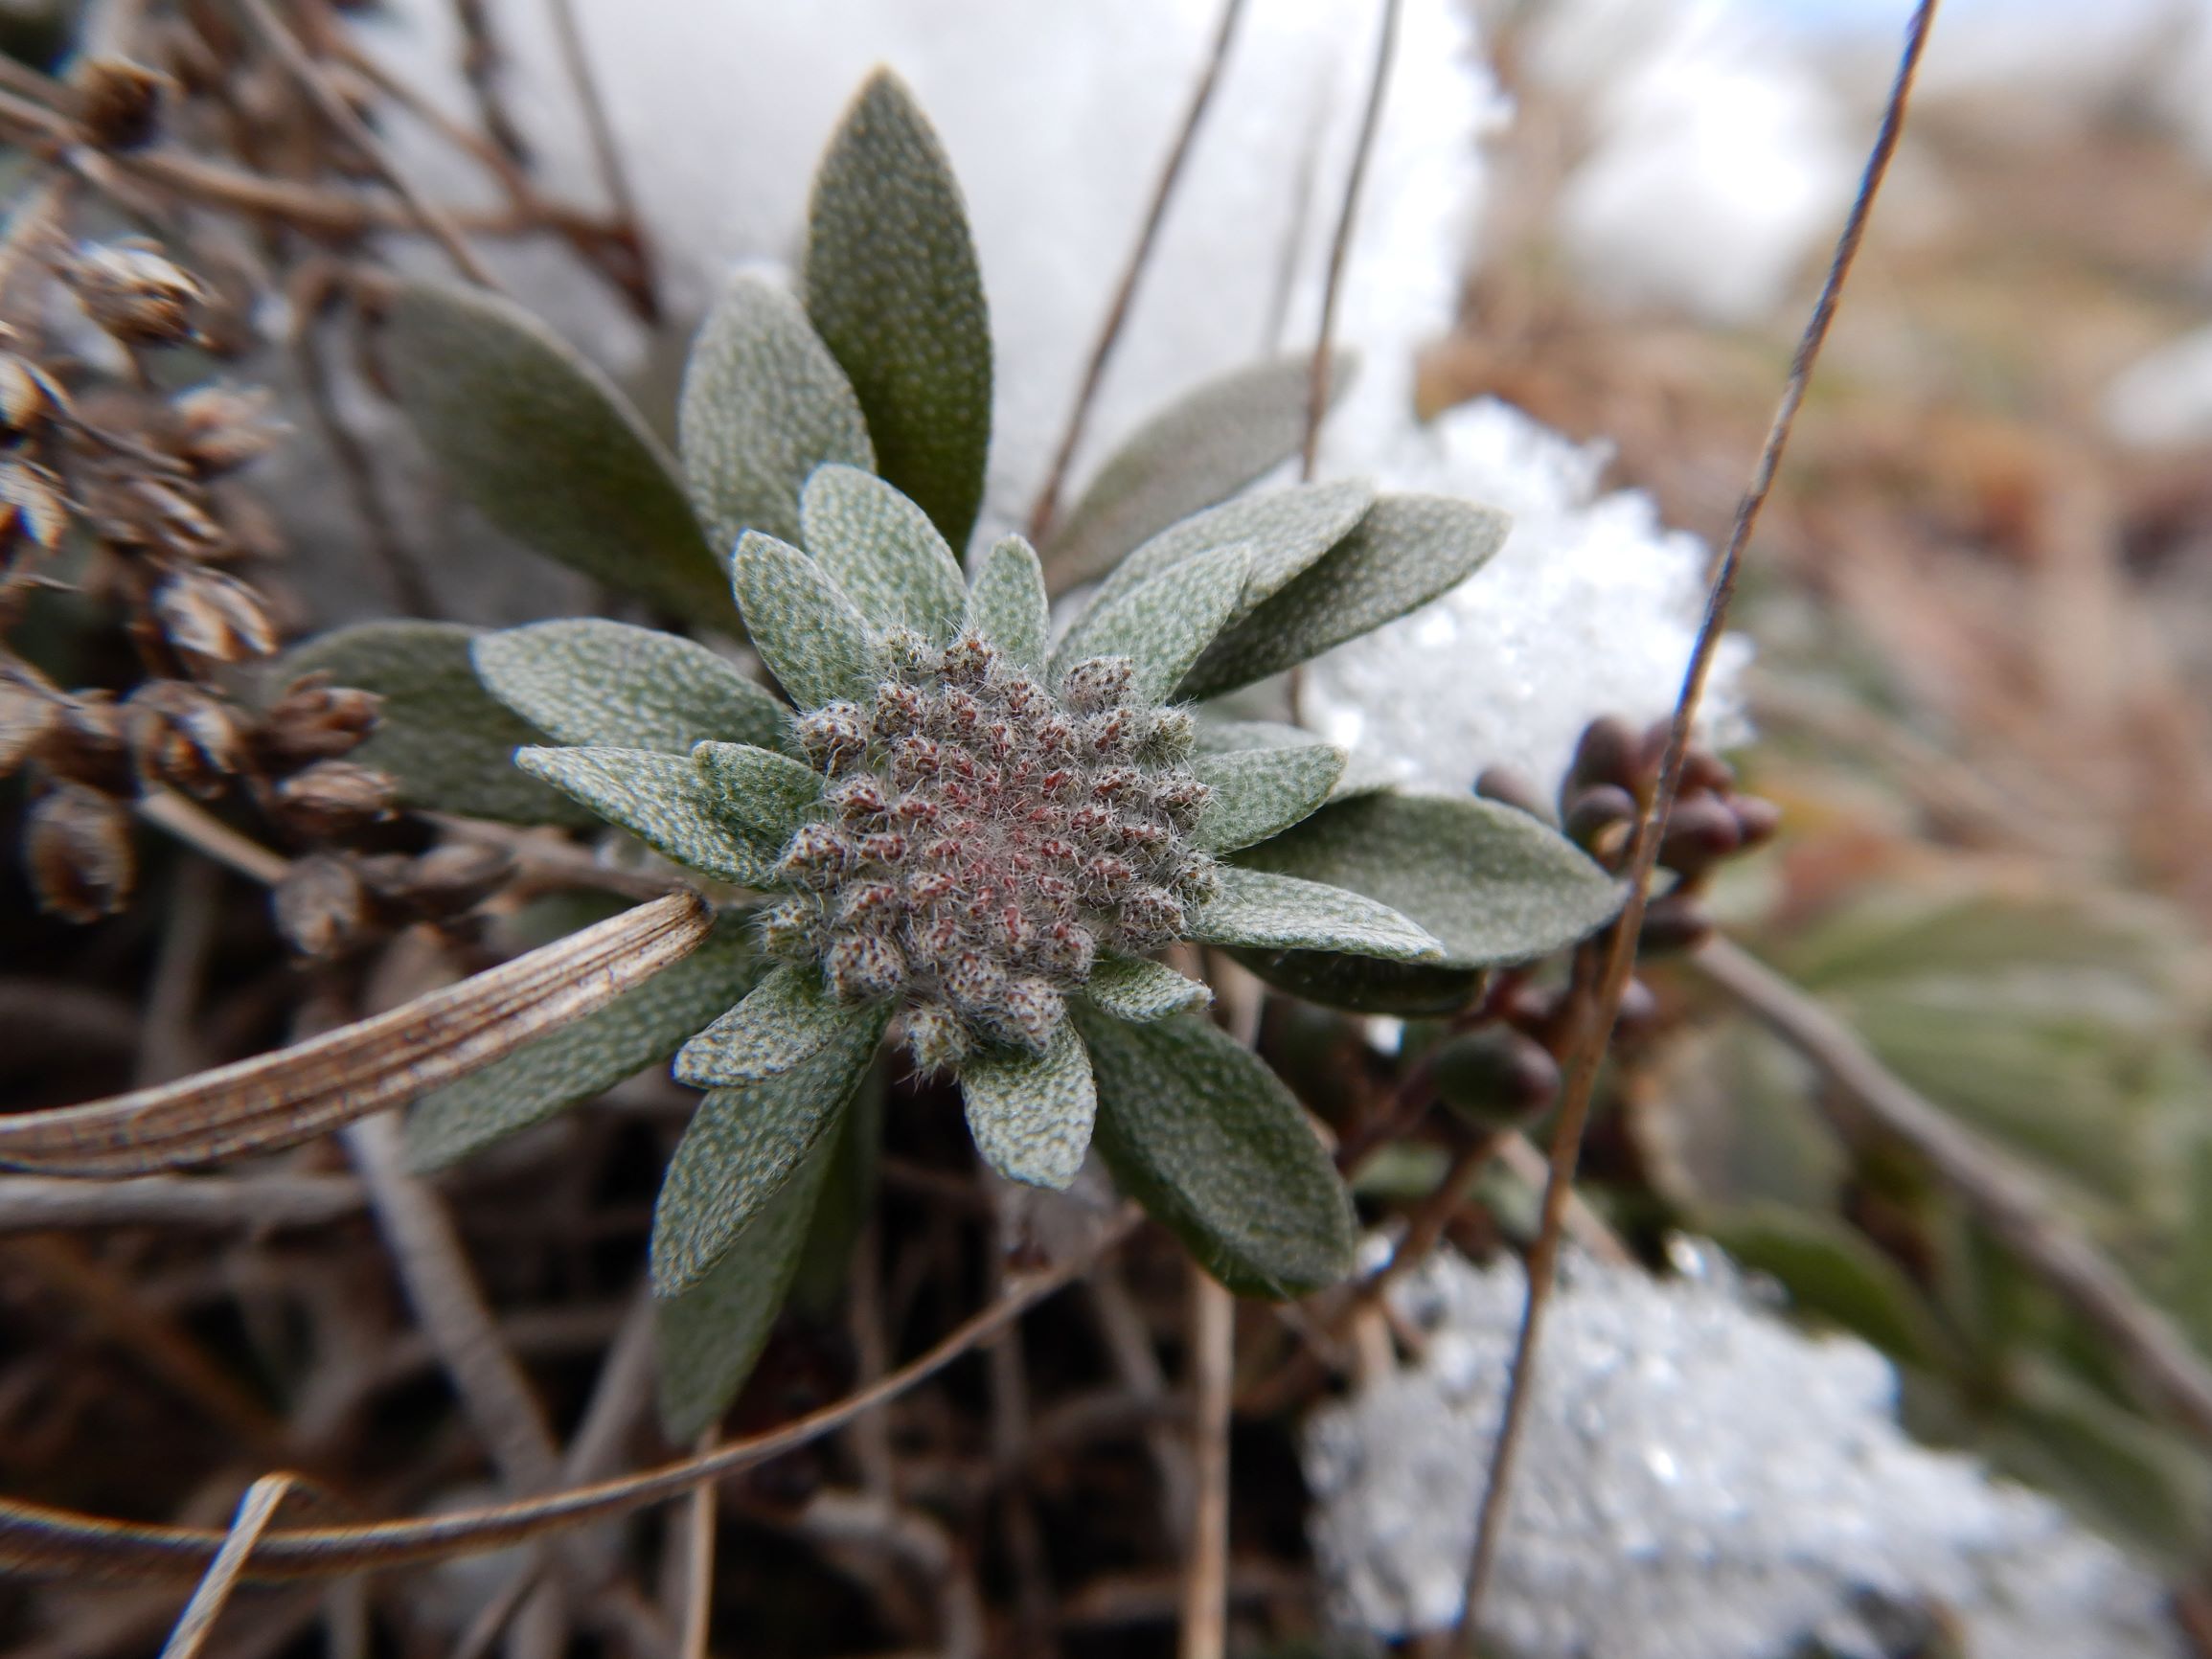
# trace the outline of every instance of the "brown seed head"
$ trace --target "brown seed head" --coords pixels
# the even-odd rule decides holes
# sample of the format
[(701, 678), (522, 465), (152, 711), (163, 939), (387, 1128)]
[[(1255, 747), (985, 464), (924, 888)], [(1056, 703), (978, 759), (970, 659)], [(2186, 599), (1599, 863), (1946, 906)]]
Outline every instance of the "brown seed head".
[(267, 770), (283, 774), (313, 761), (341, 758), (355, 749), (370, 734), (377, 722), (383, 699), (375, 693), (356, 689), (331, 686), (329, 674), (316, 672), (294, 681), (267, 711), (252, 739), (257, 758)]
[(274, 793), (281, 815), (297, 832), (314, 839), (344, 836), (390, 816), (396, 798), (396, 784), (388, 775), (348, 761), (319, 761), (280, 783)]
[(164, 104), (176, 89), (171, 78), (134, 60), (115, 56), (99, 56), (83, 61), (75, 77), (80, 96), (80, 116), (94, 144), (102, 148), (121, 150), (141, 148), (158, 136)]
[(229, 703), (194, 684), (175, 680), (151, 680), (139, 687), (124, 704), (125, 730), (134, 762), (144, 778), (208, 800), (221, 793), (244, 761), (245, 747), (241, 723)]
[(204, 665), (235, 662), (274, 652), (278, 640), (258, 595), (245, 584), (225, 575), (196, 568), (180, 569), (156, 588), (149, 602), (170, 645), (189, 660)]
[(23, 854), (40, 906), (74, 922), (91, 922), (120, 910), (128, 898), (135, 871), (127, 810), (116, 799), (90, 787), (64, 783), (43, 793), (30, 809)]
[(96, 325), (120, 340), (135, 344), (167, 345), (189, 343), (196, 337), (194, 316), (209, 296), (203, 285), (147, 242), (133, 239), (104, 244), (81, 243), (60, 271)]

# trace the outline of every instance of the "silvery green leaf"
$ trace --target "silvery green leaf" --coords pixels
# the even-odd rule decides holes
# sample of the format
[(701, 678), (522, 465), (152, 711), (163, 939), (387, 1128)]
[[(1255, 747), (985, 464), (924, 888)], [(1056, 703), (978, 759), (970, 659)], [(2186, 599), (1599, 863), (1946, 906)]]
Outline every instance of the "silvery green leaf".
[(1168, 528), (1128, 556), (1102, 581), (1092, 602), (1104, 602), (1176, 563), (1220, 547), (1243, 543), (1253, 551), (1253, 565), (1237, 613), (1240, 618), (1281, 590), (1351, 533), (1373, 506), (1378, 495), (1371, 482), (1355, 479), (1300, 486), (1230, 501)]
[[(1104, 465), (1043, 549), (1052, 587), (1057, 592), (1104, 574), (1128, 553), (1191, 515), (1222, 501), (1301, 448), (1307, 420), (1312, 357), (1304, 352), (1235, 371), (1204, 383), (1147, 421)], [(1333, 402), (1350, 386), (1356, 360), (1348, 353), (1336, 354), (1329, 387)]]
[(1213, 790), (1191, 835), (1194, 845), (1207, 852), (1226, 852), (1270, 837), (1305, 818), (1326, 801), (1346, 767), (1345, 752), (1328, 744), (1302, 743), (1193, 756), (1189, 768)]
[(1174, 566), (1109, 602), (1092, 606), (1077, 619), (1052, 655), (1055, 681), (1074, 662), (1100, 656), (1125, 656), (1133, 663), (1137, 693), (1153, 701), (1165, 699), (1215, 637), (1236, 606), (1252, 560), (1248, 550), (1241, 546), (1217, 550)]
[(824, 992), (818, 969), (783, 965), (772, 970), (744, 1000), (694, 1037), (679, 1052), (673, 1071), (679, 1081), (701, 1088), (741, 1087), (786, 1072), (870, 1025), (880, 1031), (887, 1004), (855, 1008), (834, 1002)]
[(817, 170), (810, 203), (804, 285), (808, 314), (847, 375), (862, 407), (883, 476), (922, 507), (954, 547), (965, 547), (982, 500), (992, 411), (992, 340), (985, 294), (962, 194), (937, 137), (902, 81), (880, 69), (865, 83), (833, 137)]
[(692, 501), (718, 550), (727, 552), (749, 528), (790, 541), (800, 534), (799, 497), (806, 479), (825, 462), (873, 468), (876, 457), (854, 388), (796, 300), (760, 274), (742, 272), (731, 282), (699, 331), (687, 362), (679, 408), (679, 449)]
[(703, 645), (670, 633), (595, 618), (545, 622), (476, 637), (469, 649), (478, 677), (494, 697), (559, 743), (656, 749), (682, 754), (705, 737), (779, 747), (789, 743), (789, 712), (774, 696)]
[(725, 627), (731, 621), (723, 565), (699, 530), (673, 464), (641, 419), (601, 372), (528, 311), (484, 289), (412, 282), (400, 284), (387, 317), (382, 347), (396, 394), (435, 463), (485, 517), (525, 545), (624, 591), (640, 595), (675, 613)]
[(688, 956), (595, 1012), (548, 1035), (458, 1082), (425, 1096), (411, 1110), (405, 1126), (410, 1162), (419, 1170), (440, 1170), (601, 1092), (643, 1069), (668, 1059), (684, 1040), (746, 993), (767, 966), (749, 940), (749, 918), (734, 911), (718, 918), (708, 940)]
[(682, 1294), (706, 1276), (838, 1121), (868, 1069), (889, 1017), (886, 1005), (846, 1020), (823, 1048), (779, 1075), (742, 1086), (715, 1088), (704, 1097), (668, 1166), (656, 1205), (650, 1254), (654, 1292), (663, 1297)]
[(1306, 745), (1325, 745), (1326, 739), (1303, 727), (1265, 720), (1219, 720), (1202, 718), (1197, 723), (1194, 747), (1197, 754), (1223, 754), (1253, 750), (1268, 750)]
[(819, 773), (785, 756), (745, 744), (707, 741), (695, 746), (691, 757), (707, 782), (720, 816), (742, 828), (748, 838), (779, 853), (820, 795), (823, 780)]
[(516, 823), (588, 827), (596, 815), (515, 768), (512, 759), (516, 747), (539, 742), (544, 735), (489, 695), (471, 667), (470, 650), (476, 631), (457, 624), (427, 622), (374, 622), (324, 634), (286, 655), (267, 681), (272, 696), (295, 676), (324, 670), (335, 684), (372, 692), (384, 698), (377, 727), (351, 758), (394, 776), (404, 803), (415, 807)]
[(884, 627), (901, 624), (941, 644), (948, 640), (960, 625), (967, 601), (967, 587), (956, 557), (926, 513), (891, 485), (870, 473), (846, 466), (829, 465), (815, 470), (800, 498), (804, 547), (873, 624)]
[(1220, 867), (1221, 890), (1218, 897), (1194, 912), (1185, 927), (1188, 938), (1231, 946), (1336, 950), (1399, 962), (1441, 961), (1446, 953), (1439, 942), (1397, 911), (1358, 894), (1319, 882), (1229, 865)]
[(842, 1133), (834, 1126), (753, 1218), (712, 1269), (689, 1290), (656, 1303), (657, 1404), (664, 1432), (673, 1443), (688, 1443), (730, 1404), (747, 1377), (772, 1331), (799, 1265), (810, 1223)]
[(975, 578), (965, 620), (1015, 664), (1034, 672), (1041, 672), (1045, 667), (1049, 638), (1049, 607), (1038, 559), (1033, 548), (1019, 535), (1010, 535), (993, 544)]
[(1348, 1193), (1299, 1103), (1266, 1063), (1208, 1021), (1187, 1014), (1135, 1026), (1078, 1006), (1076, 1011), (1090, 1056), (1098, 1099), (1096, 1143), (1122, 1189), (1179, 1237), (1205, 1269), (1237, 1293), (1284, 1300), (1340, 1281), (1352, 1267), (1357, 1223)]
[(757, 532), (747, 532), (737, 545), (732, 580), (753, 645), (777, 679), (802, 709), (813, 709), (838, 698), (865, 695), (878, 682), (882, 664), (881, 642), (851, 600), (812, 558), (781, 541)]
[(1215, 695), (1286, 670), (1397, 618), (1457, 585), (1502, 547), (1511, 520), (1497, 510), (1438, 496), (1396, 495), (1380, 499), (1352, 533), (1284, 588), (1223, 631), (1181, 685), (1181, 695), (1196, 698)]
[(1448, 966), (1473, 967), (1538, 959), (1587, 936), (1618, 911), (1622, 897), (1617, 881), (1562, 836), (1526, 812), (1471, 796), (1386, 792), (1332, 804), (1289, 830), (1237, 854), (1240, 866), (1333, 885), (1388, 905), (1424, 926), (1443, 943)]
[(855, 1252), (875, 1216), (886, 1092), (885, 1067), (870, 1066), (841, 1118), (831, 1169), (824, 1182), (789, 1293), (789, 1304), (814, 1319), (829, 1319), (844, 1307)]
[(764, 885), (773, 877), (773, 853), (747, 841), (719, 817), (711, 789), (688, 757), (657, 751), (610, 747), (525, 747), (515, 752), (513, 764), (590, 807), (600, 816), (636, 834), (664, 854), (705, 874), (746, 885)]
[(1079, 1172), (1090, 1141), (1096, 1102), (1088, 1058), (1082, 1039), (1070, 1021), (1061, 1021), (1041, 1057), (1012, 1049), (989, 1049), (962, 1064), (960, 1078), (968, 1124), (977, 1148), (988, 1164), (1011, 1180), (1056, 1190), (1065, 1189)]
[(1100, 958), (1082, 993), (1106, 1012), (1127, 1022), (1149, 1023), (1173, 1013), (1202, 1009), (1212, 1001), (1211, 988), (1163, 965), (1144, 959), (1108, 955)]

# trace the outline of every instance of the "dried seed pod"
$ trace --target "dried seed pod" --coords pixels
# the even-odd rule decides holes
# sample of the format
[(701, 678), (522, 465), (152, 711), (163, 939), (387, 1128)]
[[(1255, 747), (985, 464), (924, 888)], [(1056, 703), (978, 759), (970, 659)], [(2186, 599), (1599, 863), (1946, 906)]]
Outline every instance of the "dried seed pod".
[(25, 864), (40, 906), (74, 922), (89, 922), (120, 911), (130, 894), (135, 869), (127, 809), (116, 799), (96, 789), (66, 782), (43, 793), (30, 810), (24, 837)]
[(177, 454), (204, 476), (228, 471), (259, 458), (274, 447), (289, 430), (285, 422), (273, 417), (274, 396), (267, 388), (242, 388), (217, 381), (183, 393), (171, 401), (171, 444)]
[(124, 705), (124, 727), (133, 760), (143, 777), (207, 800), (220, 794), (244, 762), (245, 745), (240, 721), (228, 703), (201, 688), (177, 680), (151, 680), (139, 687)]
[(144, 147), (159, 134), (164, 104), (175, 90), (175, 82), (169, 77), (134, 60), (105, 54), (84, 60), (74, 75), (80, 97), (80, 117), (94, 145), (103, 149), (124, 150)]
[(277, 884), (272, 895), (273, 917), (279, 931), (300, 954), (316, 960), (336, 957), (369, 931), (369, 904), (362, 881), (346, 859), (331, 854), (314, 854), (295, 861)]
[(1642, 777), (1639, 738), (1625, 721), (1613, 716), (1600, 716), (1584, 730), (1574, 755), (1564, 789), (1574, 792), (1593, 784), (1610, 784), (1634, 795)]
[(222, 574), (200, 569), (180, 569), (154, 590), (150, 603), (170, 644), (188, 659), (201, 664), (231, 663), (274, 652), (278, 640), (258, 595), (248, 585)]
[(125, 492), (135, 534), (130, 539), (139, 544), (156, 546), (195, 560), (221, 556), (230, 549), (230, 536), (209, 510), (197, 487), (148, 478), (132, 480)]
[(513, 855), (499, 848), (473, 842), (450, 842), (419, 855), (382, 854), (356, 860), (354, 866), (365, 886), (400, 920), (444, 920), (471, 909), (502, 886), (515, 867)]
[(266, 770), (283, 774), (311, 761), (341, 758), (364, 741), (377, 721), (383, 699), (377, 694), (356, 689), (331, 686), (328, 673), (314, 673), (294, 681), (264, 715), (252, 739), (256, 757)]
[(83, 691), (69, 697), (58, 708), (57, 717), (42, 737), (35, 757), (56, 776), (118, 797), (136, 793), (136, 781), (130, 759), (123, 713), (104, 691)]
[(1685, 892), (1674, 892), (1653, 899), (1648, 907), (1638, 936), (1638, 951), (1645, 956), (1696, 949), (1712, 934), (1715, 925), (1708, 910), (1697, 895)]
[(396, 786), (389, 775), (347, 761), (323, 761), (312, 764), (280, 783), (273, 793), (282, 815), (296, 831), (313, 839), (344, 836), (390, 816), (396, 797)]
[(12, 437), (27, 431), (49, 411), (45, 379), (27, 360), (11, 352), (0, 351), (0, 430)]
[(0, 458), (0, 513), (5, 515), (6, 527), (18, 527), (43, 551), (50, 554), (58, 549), (69, 523), (69, 507), (58, 478), (49, 469), (17, 457)]
[(1781, 826), (1782, 810), (1775, 803), (1758, 796), (1731, 796), (1726, 803), (1737, 822), (1742, 847), (1747, 849), (1760, 845), (1771, 838)]
[(1565, 804), (1563, 827), (1566, 836), (1586, 850), (1607, 855), (1617, 854), (1625, 841), (1625, 829), (1632, 825), (1638, 814), (1638, 805), (1629, 791), (1615, 784), (1602, 784), (1585, 787), (1569, 797)]
[(110, 334), (128, 343), (163, 345), (187, 343), (197, 337), (193, 317), (209, 294), (201, 284), (142, 239), (128, 239), (114, 243), (81, 243), (59, 270), (95, 324)]
[(1728, 803), (1711, 793), (1678, 797), (1673, 806), (1658, 852), (1658, 862), (1688, 879), (1696, 878), (1740, 847), (1743, 835), (1736, 816)]
[(11, 774), (59, 721), (62, 704), (57, 693), (0, 678), (0, 778)]
[(1429, 1057), (1429, 1069), (1440, 1100), (1484, 1129), (1511, 1128), (1524, 1124), (1550, 1107), (1562, 1082), (1557, 1059), (1540, 1044), (1505, 1025), (1492, 1024), (1446, 1039)]

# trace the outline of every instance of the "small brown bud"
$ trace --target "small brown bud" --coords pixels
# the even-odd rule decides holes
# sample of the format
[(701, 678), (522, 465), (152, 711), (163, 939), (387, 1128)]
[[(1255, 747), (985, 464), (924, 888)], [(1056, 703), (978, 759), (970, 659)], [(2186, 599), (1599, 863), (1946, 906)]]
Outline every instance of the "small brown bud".
[(1680, 789), (1685, 794), (1697, 791), (1726, 793), (1734, 788), (1736, 782), (1736, 770), (1712, 751), (1693, 746), (1685, 755)]
[(69, 510), (58, 478), (47, 468), (17, 458), (0, 459), (0, 511), (10, 526), (18, 525), (41, 550), (50, 554), (58, 549), (68, 525)]
[(363, 934), (367, 924), (367, 902), (361, 882), (344, 859), (326, 853), (297, 859), (277, 885), (272, 896), (275, 925), (294, 949), (310, 958), (327, 959), (337, 955)]
[(124, 705), (125, 731), (137, 767), (148, 778), (207, 800), (220, 793), (243, 762), (244, 747), (239, 719), (227, 702), (183, 680), (154, 680), (142, 685)]
[(95, 145), (105, 149), (130, 149), (148, 144), (159, 132), (164, 102), (174, 90), (174, 82), (167, 76), (126, 57), (103, 56), (87, 59), (77, 72), (80, 118)]
[(1524, 776), (1510, 767), (1491, 766), (1484, 769), (1474, 781), (1474, 793), (1480, 798), (1495, 802), (1540, 818), (1549, 818), (1541, 795)]
[(1569, 789), (1606, 783), (1634, 793), (1641, 776), (1638, 738), (1624, 721), (1614, 716), (1603, 716), (1591, 722), (1583, 732), (1572, 761), (1568, 781)]
[(133, 238), (107, 244), (81, 243), (61, 272), (93, 321), (111, 335), (129, 343), (175, 344), (194, 339), (194, 312), (208, 299), (206, 287), (148, 244)]
[(128, 752), (122, 711), (105, 692), (81, 692), (70, 697), (59, 707), (57, 718), (44, 735), (35, 755), (57, 777), (115, 795), (129, 795), (136, 787)]
[(154, 479), (135, 479), (125, 492), (126, 511), (134, 521), (134, 540), (141, 545), (155, 544), (195, 560), (227, 551), (231, 539), (221, 525), (207, 509), (197, 489), (189, 485), (180, 486)]
[(502, 849), (477, 843), (454, 842), (421, 855), (384, 854), (359, 859), (355, 867), (364, 886), (403, 920), (445, 920), (468, 910), (494, 892), (513, 871), (513, 858)]
[(1696, 894), (1676, 892), (1653, 899), (1647, 909), (1638, 937), (1638, 951), (1646, 956), (1696, 949), (1712, 934), (1714, 925), (1710, 913)]
[(7, 679), (0, 679), (0, 778), (10, 775), (58, 722), (61, 711), (60, 699), (55, 694)]
[(74, 922), (91, 922), (120, 910), (128, 897), (135, 870), (127, 809), (109, 795), (74, 784), (62, 784), (42, 795), (31, 809), (25, 835), (25, 862), (40, 906)]
[(11, 352), (0, 352), (0, 428), (10, 435), (22, 434), (48, 412), (49, 405), (46, 380), (28, 361)]
[(1658, 853), (1659, 863), (1688, 878), (1697, 877), (1741, 846), (1742, 835), (1738, 821), (1728, 803), (1712, 794), (1697, 794), (1677, 798), (1671, 810)]
[(273, 652), (278, 643), (272, 626), (255, 591), (233, 578), (199, 568), (179, 570), (156, 589), (150, 602), (171, 645), (185, 656), (204, 664), (230, 663)]
[(176, 453), (204, 476), (228, 471), (268, 453), (288, 430), (285, 422), (272, 417), (273, 396), (266, 388), (240, 388), (218, 382), (197, 387), (175, 398), (170, 406), (174, 421), (172, 441)]
[(1756, 796), (1733, 796), (1727, 804), (1737, 822), (1743, 847), (1746, 849), (1760, 845), (1771, 838), (1781, 826), (1782, 810), (1774, 802)]
[(1430, 1057), (1430, 1073), (1441, 1100), (1483, 1128), (1515, 1127), (1546, 1110), (1556, 1099), (1562, 1079), (1556, 1059), (1540, 1043), (1504, 1025), (1490, 1025), (1446, 1039)]
[(315, 673), (295, 680), (267, 711), (253, 738), (257, 757), (267, 769), (283, 774), (312, 761), (342, 758), (366, 739), (377, 721), (383, 698), (359, 689), (330, 686), (328, 673)]
[(1601, 784), (1585, 787), (1567, 797), (1563, 828), (1570, 840), (1604, 858), (1617, 853), (1624, 844), (1629, 826), (1632, 825), (1638, 813), (1637, 803), (1629, 791), (1616, 784)]
[(341, 836), (390, 816), (397, 790), (390, 776), (348, 761), (318, 761), (280, 783), (274, 793), (283, 815), (296, 830), (313, 839)]

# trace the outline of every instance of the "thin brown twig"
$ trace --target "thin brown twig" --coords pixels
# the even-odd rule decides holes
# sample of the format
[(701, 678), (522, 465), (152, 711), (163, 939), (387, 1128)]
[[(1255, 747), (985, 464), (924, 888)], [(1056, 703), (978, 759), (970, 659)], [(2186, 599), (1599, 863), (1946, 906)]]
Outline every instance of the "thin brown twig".
[(1609, 935), (1603, 969), (1571, 1054), (1555, 1125), (1539, 1231), (1527, 1261), (1527, 1289), (1500, 1421), (1478, 1516), (1452, 1648), (1462, 1659), (1473, 1659), (1482, 1597), (1495, 1560), (1517, 1445), (1525, 1423), (1537, 1354), (1595, 1078), (1630, 972), (1663, 830), (1679, 788), (1699, 703), (1726, 623), (1745, 546), (1765, 504), (1902, 132), (1913, 84), (1936, 11), (1937, 0), (1918, 0), (1871, 153), (1811, 317), (1797, 346), (1786, 386), (1711, 580), (1707, 603), (1673, 716), (1661, 774), (1647, 811), (1640, 817), (1628, 852), (1628, 899)]
[[(830, 1434), (931, 1377), (982, 1345), (1038, 1303), (1084, 1275), (1099, 1257), (1135, 1231), (1139, 1213), (1127, 1208), (1102, 1233), (1089, 1251), (1011, 1284), (1003, 1296), (969, 1318), (925, 1352), (866, 1388), (776, 1428), (654, 1469), (517, 1502), (366, 1526), (272, 1529), (256, 1556), (255, 1581), (321, 1578), (500, 1549), (565, 1526), (616, 1517), (676, 1496)], [(69, 1572), (82, 1580), (177, 1576), (205, 1568), (225, 1534), (210, 1529), (119, 1521), (0, 1497), (0, 1574)]]
[(224, 1541), (179, 1616), (161, 1652), (161, 1659), (196, 1659), (239, 1582), (253, 1550), (296, 1482), (297, 1476), (281, 1472), (257, 1478), (242, 1497)]
[(140, 797), (136, 804), (137, 814), (216, 862), (262, 884), (272, 886), (281, 881), (291, 868), (288, 860), (231, 828), (185, 797), (166, 789), (155, 789)]
[(1190, 1550), (1183, 1581), (1179, 1659), (1223, 1659), (1226, 1648), (1228, 1575), (1229, 1421), (1233, 1394), (1235, 1298), (1194, 1261), (1190, 1267), (1194, 1391), (1193, 1459), (1196, 1474)]
[(548, 0), (564, 65), (577, 92), (600, 181), (619, 225), (627, 231), (627, 245), (635, 259), (638, 286), (651, 314), (659, 313), (652, 262), (641, 215), (573, 4), (568, 0)]
[(1316, 468), (1320, 429), (1330, 402), (1333, 342), (1335, 315), (1363, 185), (1386, 96), (1399, 30), (1401, 0), (1383, 0), (1376, 57), (1332, 242), (1311, 364), (1306, 423), (1301, 454), (1301, 479), (1311, 482)]
[(2114, 1352), (2166, 1410), (2205, 1440), (2212, 1441), (2212, 1371), (2167, 1316), (2143, 1299), (2122, 1273), (2059, 1210), (2036, 1179), (1891, 1073), (1857, 1034), (1805, 992), (1734, 943), (1715, 936), (1690, 959), (1700, 972), (1807, 1058), (1875, 1125), (1913, 1148), (1962, 1204), (2109, 1343)]
[(462, 68), (490, 140), (517, 168), (529, 162), (528, 148), (498, 90), (497, 78), (504, 64), (493, 34), (485, 0), (454, 0), (454, 11), (464, 38)]
[(445, 210), (416, 190), (377, 138), (349, 102), (339, 94), (288, 28), (264, 0), (236, 0), (256, 30), (297, 80), (331, 125), (368, 159), (422, 227), (441, 245), (461, 274), (476, 284), (496, 290), (497, 285)]
[[(717, 1508), (715, 1484), (709, 1482), (698, 1485), (688, 1496), (684, 1544), (685, 1575), (682, 1631), (677, 1652), (678, 1659), (708, 1659), (708, 1640), (712, 1609)], [(718, 1430), (711, 1426), (700, 1434), (695, 1450), (696, 1456), (709, 1456), (717, 1443)]]
[(1090, 356), (1064, 431), (1029, 519), (1029, 538), (1041, 546), (1054, 523), (1067, 473), (1083, 437), (1092, 406), (1120, 336), (1185, 164), (1215, 90), (1243, 8), (1243, 0), (1223, 0), (1208, 57), (1157, 182), (1147, 214)]

